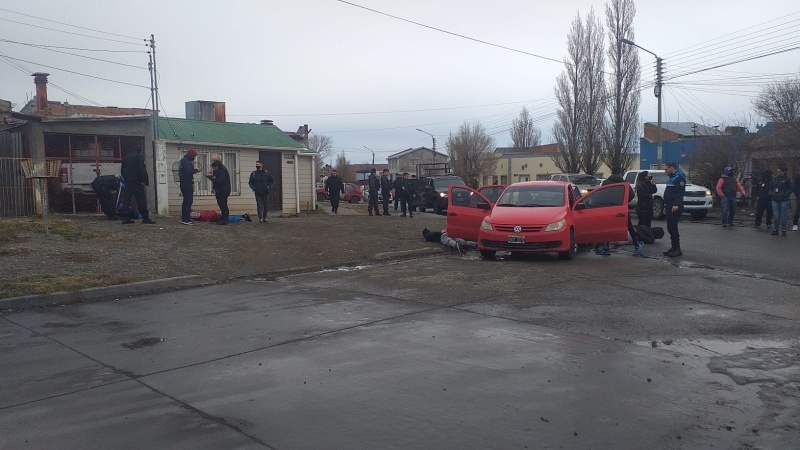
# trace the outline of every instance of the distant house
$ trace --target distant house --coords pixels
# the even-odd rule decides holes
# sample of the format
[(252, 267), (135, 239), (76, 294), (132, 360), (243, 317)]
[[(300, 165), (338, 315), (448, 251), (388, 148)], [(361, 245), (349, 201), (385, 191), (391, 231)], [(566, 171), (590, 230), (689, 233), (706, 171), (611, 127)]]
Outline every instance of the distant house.
[[(555, 166), (553, 158), (559, 150), (556, 143), (520, 149), (509, 147), (497, 147), (494, 153), (497, 158), (495, 174), (484, 176), (480, 184), (484, 185), (501, 184), (506, 185), (526, 181), (546, 180), (551, 174), (563, 172)], [(594, 175), (603, 178), (610, 174), (610, 170), (604, 163), (598, 172)]]
[[(159, 215), (176, 215), (180, 210), (182, 199), (175, 179), (178, 162), (189, 149), (195, 149), (198, 153), (195, 163), (203, 168), (203, 174), (210, 173), (210, 164), (213, 158), (219, 158), (228, 169), (231, 176), (232, 188), (229, 204), (232, 214), (253, 213), (255, 209), (255, 201), (248, 183), (250, 174), (255, 168), (255, 163), (260, 160), (275, 179), (275, 184), (270, 196), (270, 210), (290, 214), (312, 208), (315, 202), (315, 173), (314, 160), (316, 153), (309, 150), (270, 122), (265, 121), (260, 124), (251, 124), (189, 119), (163, 118), (159, 119), (159, 137), (156, 147), (158, 197), (168, 199), (167, 203), (159, 202)], [(197, 174), (193, 210), (216, 210), (217, 206), (210, 182), (206, 177)]]
[[(388, 167), (392, 175), (399, 174), (406, 172), (410, 174), (417, 174), (418, 170), (418, 165), (423, 164), (442, 163), (446, 163), (449, 159), (448, 155), (440, 152), (436, 152), (426, 147), (420, 147), (416, 148), (410, 148), (394, 154), (388, 157)], [(427, 175), (425, 172), (418, 175)]]
[[(673, 162), (680, 164), (685, 160), (686, 156), (694, 151), (698, 138), (704, 138), (712, 136), (723, 136), (725, 132), (715, 127), (710, 127), (692, 122), (662, 122), (662, 163)], [(657, 123), (647, 122), (644, 126), (644, 135), (640, 140), (640, 170), (657, 168), (658, 127)]]
[(750, 158), (745, 171), (757, 174), (766, 169), (770, 169), (773, 173), (781, 166), (785, 166), (790, 170), (790, 175), (794, 175), (796, 170), (800, 170), (800, 123), (782, 122), (769, 122), (759, 127), (758, 131), (750, 136), (749, 144), (750, 148)]

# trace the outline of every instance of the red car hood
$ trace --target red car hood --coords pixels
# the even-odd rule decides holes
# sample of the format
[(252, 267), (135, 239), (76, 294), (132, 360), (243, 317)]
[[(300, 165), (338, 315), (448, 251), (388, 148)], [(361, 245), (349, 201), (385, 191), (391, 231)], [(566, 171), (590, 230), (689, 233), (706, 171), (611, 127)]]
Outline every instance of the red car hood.
[(489, 220), (490, 223), (498, 225), (546, 225), (557, 222), (565, 218), (567, 211), (567, 207), (496, 207), (492, 209)]

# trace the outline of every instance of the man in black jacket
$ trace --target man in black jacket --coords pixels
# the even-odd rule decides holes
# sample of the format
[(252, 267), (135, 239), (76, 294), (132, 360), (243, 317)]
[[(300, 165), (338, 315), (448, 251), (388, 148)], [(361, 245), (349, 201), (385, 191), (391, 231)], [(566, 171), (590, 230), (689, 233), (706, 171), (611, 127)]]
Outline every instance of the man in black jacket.
[(686, 181), (686, 177), (682, 170), (678, 169), (675, 163), (670, 162), (665, 165), (665, 171), (670, 178), (668, 179), (664, 194), (664, 202), (665, 206), (664, 211), (667, 223), (667, 230), (670, 235), (671, 243), (671, 248), (663, 253), (665, 256), (674, 257), (682, 256), (678, 224), (683, 212)]
[(334, 169), (325, 182), (325, 191), (328, 195), (331, 204), (332, 212), (337, 215), (340, 201), (340, 194), (345, 194), (345, 188), (342, 179), (338, 177), (337, 173)]
[(786, 174), (786, 168), (782, 167), (777, 170), (777, 175), (773, 178), (771, 186), (772, 205), (774, 213), (773, 228), (772, 235), (777, 235), (780, 226), (783, 235), (787, 235), (787, 223), (788, 209), (790, 201), (790, 197), (793, 189), (792, 182)]
[(91, 184), (93, 190), (101, 206), (103, 213), (107, 216), (108, 220), (116, 220), (119, 218), (117, 214), (117, 195), (115, 194), (119, 189), (119, 178), (114, 175), (103, 175), (95, 178)]
[(772, 172), (769, 170), (765, 170), (761, 175), (760, 179), (753, 185), (755, 198), (757, 199), (755, 215), (755, 228), (760, 228), (762, 219), (766, 211), (766, 225), (769, 230), (772, 226), (773, 214), (770, 187), (771, 189)]
[(389, 178), (389, 170), (387, 169), (382, 170), (382, 175), (380, 179), (380, 184), (382, 197), (383, 211), (383, 216), (390, 216), (389, 210), (388, 206), (390, 202), (390, 198), (391, 194), (392, 184)]
[(398, 205), (400, 201), (400, 197), (399, 193), (403, 182), (403, 178), (401, 174), (397, 174), (395, 179), (393, 183), (394, 195), (394, 210), (398, 212)]
[(413, 219), (413, 209), (412, 202), (414, 191), (414, 187), (409, 178), (408, 172), (404, 173), (400, 183), (400, 187), (395, 189), (395, 195), (399, 199), (401, 207), (402, 217), (406, 217), (406, 210), (408, 210), (408, 216)]
[(193, 202), (194, 186), (194, 175), (202, 170), (202, 166), (194, 167), (194, 159), (198, 156), (198, 152), (194, 149), (189, 149), (179, 162), (179, 167), (178, 171), (179, 177), (179, 186), (182, 197), (181, 216), (180, 223), (184, 225), (194, 225), (190, 215)]
[(122, 224), (128, 224), (133, 223), (130, 217), (130, 202), (132, 197), (136, 200), (137, 206), (142, 217), (142, 224), (156, 224), (149, 217), (146, 198), (145, 187), (149, 185), (149, 178), (144, 160), (141, 154), (141, 149), (136, 149), (122, 159), (121, 170), (121, 175), (125, 183), (125, 187), (122, 197), (122, 203), (123, 205), (121, 213), (123, 217)]
[(369, 175), (368, 180), (368, 191), (369, 197), (368, 212), (369, 216), (373, 216), (373, 209), (376, 216), (381, 216), (378, 207), (378, 191), (380, 188), (380, 181), (376, 174), (377, 172), (375, 168), (372, 168)]
[(256, 161), (256, 170), (251, 173), (249, 180), (249, 187), (253, 190), (257, 204), (257, 210), (260, 223), (267, 223), (268, 201), (269, 193), (274, 183), (274, 179), (270, 172), (265, 169), (263, 163), (260, 161)]
[(215, 160), (211, 163), (212, 173), (209, 178), (212, 182), (213, 187), (217, 203), (220, 209), (221, 217), (217, 223), (219, 225), (228, 225), (229, 221), (229, 210), (227, 202), (231, 192), (231, 182), (229, 173), (226, 167), (219, 160)]

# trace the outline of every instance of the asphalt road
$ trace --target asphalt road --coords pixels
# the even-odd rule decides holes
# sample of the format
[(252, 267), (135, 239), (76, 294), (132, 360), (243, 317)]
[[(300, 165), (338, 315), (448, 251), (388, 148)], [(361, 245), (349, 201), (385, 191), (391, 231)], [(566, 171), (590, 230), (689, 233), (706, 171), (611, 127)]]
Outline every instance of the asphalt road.
[(682, 223), (684, 257), (673, 261), (660, 256), (664, 243), (645, 247), (646, 258), (633, 257), (627, 245), (608, 258), (584, 252), (568, 263), (550, 255), (485, 262), (473, 254), (460, 255), (443, 251), (443, 256), (290, 276), (274, 280), (253, 280), (144, 297), (4, 314), (0, 319), (0, 448), (711, 448), (798, 448), (800, 437), (800, 272), (800, 236), (777, 237), (748, 228), (723, 229), (712, 224)]

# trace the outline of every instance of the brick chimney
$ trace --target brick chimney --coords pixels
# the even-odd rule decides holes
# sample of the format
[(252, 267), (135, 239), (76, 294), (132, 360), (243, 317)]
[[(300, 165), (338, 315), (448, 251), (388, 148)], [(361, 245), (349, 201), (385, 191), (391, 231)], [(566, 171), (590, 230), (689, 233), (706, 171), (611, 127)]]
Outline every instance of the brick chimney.
[(31, 75), (35, 77), (34, 80), (36, 88), (36, 111), (42, 111), (47, 110), (49, 106), (47, 96), (47, 85), (49, 73), (37, 72)]

